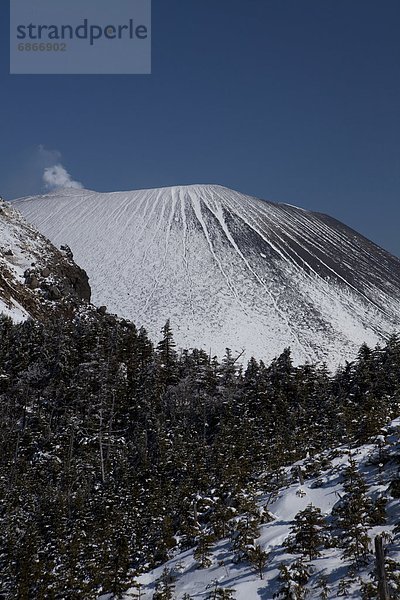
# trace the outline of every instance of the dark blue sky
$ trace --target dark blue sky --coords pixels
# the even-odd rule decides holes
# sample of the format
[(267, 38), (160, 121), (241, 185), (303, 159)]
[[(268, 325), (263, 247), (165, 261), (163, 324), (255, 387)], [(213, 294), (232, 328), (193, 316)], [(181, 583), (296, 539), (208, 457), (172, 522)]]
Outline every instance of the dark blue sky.
[(36, 152), (39, 145), (60, 151), (67, 170), (87, 187), (103, 191), (193, 183), (217, 183), (268, 199), (287, 202), (337, 217), (400, 256), (400, 199), (400, 0), (153, 0), (153, 75), (142, 76), (8, 76), (8, 9), (3, 1), (0, 6), (0, 194), (10, 198), (40, 191), (41, 166)]

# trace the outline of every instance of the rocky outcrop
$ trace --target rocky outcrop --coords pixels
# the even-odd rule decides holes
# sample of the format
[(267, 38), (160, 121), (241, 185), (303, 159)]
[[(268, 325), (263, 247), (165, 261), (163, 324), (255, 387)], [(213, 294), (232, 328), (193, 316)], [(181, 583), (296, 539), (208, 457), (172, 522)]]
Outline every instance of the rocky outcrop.
[(86, 272), (76, 265), (70, 252), (56, 248), (42, 235), (25, 221), (21, 215), (8, 203), (0, 201), (0, 312), (5, 312), (12, 317), (25, 318), (30, 317), (42, 320), (52, 315), (72, 316), (83, 304), (90, 302), (91, 290)]
[(64, 282), (63, 290), (64, 289), (71, 291), (72, 288), (74, 294), (81, 300), (86, 302), (90, 302), (91, 296), (91, 290), (86, 272), (75, 263), (72, 256), (70, 257), (65, 252), (60, 250), (61, 258), (54, 263), (54, 268)]

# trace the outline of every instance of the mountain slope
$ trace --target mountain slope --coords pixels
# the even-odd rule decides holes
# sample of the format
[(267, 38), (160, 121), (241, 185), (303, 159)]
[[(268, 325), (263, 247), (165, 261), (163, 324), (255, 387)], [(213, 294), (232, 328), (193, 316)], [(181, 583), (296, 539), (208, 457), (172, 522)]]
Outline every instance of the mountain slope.
[(86, 273), (74, 263), (70, 251), (62, 252), (57, 249), (25, 220), (10, 204), (0, 200), (0, 312), (9, 316), (15, 321), (22, 321), (29, 317), (42, 319), (51, 313), (71, 313), (79, 304), (81, 300), (90, 301), (90, 289)]
[(325, 360), (332, 366), (344, 359), (351, 359), (361, 342), (374, 344), (400, 326), (400, 261), (341, 223), (325, 215), (309, 212), (289, 205), (266, 202), (219, 186), (204, 185), (101, 194), (85, 190), (66, 190), (16, 201), (14, 205), (56, 245), (70, 244), (78, 262), (89, 274), (95, 303), (107, 305), (109, 310), (146, 327), (153, 339), (158, 339), (160, 329), (169, 317), (178, 345), (184, 347), (201, 346), (215, 354), (223, 354), (227, 345), (235, 352), (245, 349), (247, 354), (268, 360), (290, 345), (295, 361)]
[[(256, 567), (247, 560), (235, 561), (234, 535), (213, 544), (209, 557), (209, 567), (201, 569), (193, 555), (193, 549), (178, 553), (165, 564), (139, 576), (136, 583), (141, 585), (141, 599), (148, 600), (152, 599), (156, 588), (166, 568), (175, 589), (173, 597), (181, 599), (186, 592), (192, 600), (208, 599), (214, 588), (235, 590), (233, 597), (237, 600), (284, 598), (309, 598), (315, 600), (322, 598), (339, 598), (344, 595), (355, 600), (364, 598), (361, 588), (363, 582), (374, 581), (374, 567), (373, 542), (375, 537), (384, 533), (387, 560), (398, 561), (400, 557), (399, 536), (394, 534), (394, 528), (398, 523), (400, 499), (391, 493), (392, 480), (396, 480), (400, 445), (400, 419), (395, 419), (373, 442), (354, 448), (339, 447), (297, 463), (280, 471), (281, 487), (273, 494), (260, 491), (259, 502), (261, 513), (269, 511), (273, 520), (261, 526), (259, 537), (254, 542), (269, 554), (260, 579)], [(367, 529), (370, 540), (368, 544), (369, 553), (364, 564), (352, 571), (350, 559), (344, 560), (343, 548), (330, 543), (311, 561), (304, 557), (304, 565), (309, 572), (309, 579), (304, 582), (303, 596), (295, 594), (293, 584), (292, 595), (278, 594), (284, 584), (279, 575), (279, 567), (283, 564), (289, 567), (301, 557), (300, 552), (292, 553), (282, 544), (289, 535), (296, 514), (311, 504), (320, 509), (327, 523), (332, 526), (331, 543), (338, 534), (334, 521), (335, 511), (345, 497), (344, 476), (350, 456), (356, 461), (358, 471), (366, 481), (367, 495), (372, 502), (384, 498), (387, 502), (381, 525), (370, 525)], [(393, 576), (389, 574), (391, 598), (398, 598), (398, 569)], [(305, 481), (300, 486), (296, 474), (299, 467), (305, 475)], [(138, 593), (137, 587), (133, 587), (123, 598), (128, 599)], [(322, 596), (321, 579), (326, 581), (326, 596)], [(341, 583), (346, 584), (347, 594), (340, 593)], [(105, 594), (100, 600), (110, 600), (111, 595)], [(241, 520), (240, 515), (230, 523), (233, 531), (235, 520)], [(217, 499), (209, 498), (210, 505)], [(377, 598), (376, 593), (367, 597)], [(380, 456), (385, 456), (382, 464)]]

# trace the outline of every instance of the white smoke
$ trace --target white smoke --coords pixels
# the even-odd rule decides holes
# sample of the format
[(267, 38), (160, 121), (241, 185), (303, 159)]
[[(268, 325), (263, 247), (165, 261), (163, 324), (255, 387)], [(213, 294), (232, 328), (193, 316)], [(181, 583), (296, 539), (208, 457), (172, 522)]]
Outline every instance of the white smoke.
[(81, 189), (84, 187), (80, 182), (73, 180), (71, 176), (62, 164), (58, 163), (44, 169), (43, 176), (43, 181), (47, 190), (55, 190), (63, 188), (70, 188)]

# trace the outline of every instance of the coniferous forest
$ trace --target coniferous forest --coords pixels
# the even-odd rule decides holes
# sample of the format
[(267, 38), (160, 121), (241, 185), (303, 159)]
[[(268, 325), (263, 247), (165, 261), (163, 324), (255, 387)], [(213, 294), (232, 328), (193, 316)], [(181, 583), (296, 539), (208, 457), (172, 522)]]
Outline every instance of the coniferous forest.
[[(206, 568), (211, 543), (227, 535), (228, 524), (234, 514), (256, 515), (257, 509), (252, 493), (256, 484), (273, 493), (279, 482), (280, 468), (343, 443), (356, 446), (378, 433), (383, 425), (400, 414), (400, 339), (394, 335), (383, 348), (362, 346), (355, 361), (330, 374), (324, 364), (293, 367), (289, 348), (269, 365), (251, 358), (245, 366), (228, 349), (221, 362), (201, 350), (177, 351), (168, 321), (162, 331), (160, 343), (154, 347), (143, 329), (138, 331), (133, 324), (89, 309), (70, 321), (49, 319), (45, 324), (30, 320), (19, 325), (2, 316), (0, 322), (0, 599), (91, 599), (106, 591), (119, 598), (139, 570), (163, 563), (173, 550), (196, 547), (196, 560)], [(321, 543), (321, 515), (311, 507), (295, 522), (288, 546), (296, 549), (303, 544), (298, 528), (304, 519), (313, 525), (304, 553), (312, 559)], [(251, 519), (236, 537), (238, 560), (245, 545), (244, 537), (255, 538)], [(261, 575), (267, 557), (257, 546), (249, 557)], [(352, 554), (362, 559), (362, 538)], [(257, 514), (258, 523), (269, 516)], [(347, 516), (338, 511), (338, 522)]]

